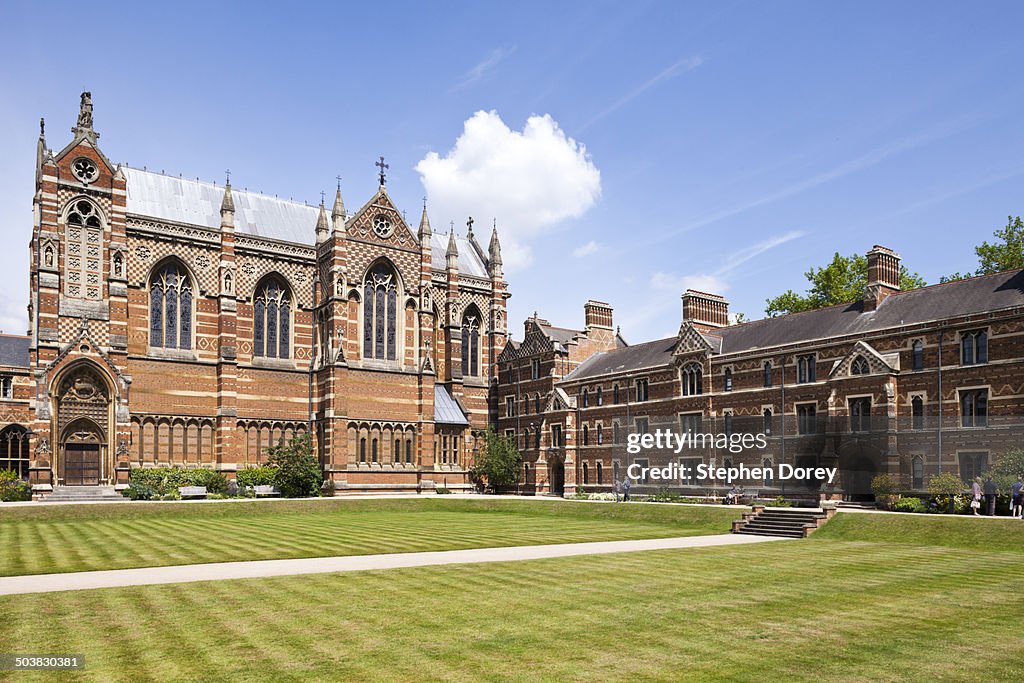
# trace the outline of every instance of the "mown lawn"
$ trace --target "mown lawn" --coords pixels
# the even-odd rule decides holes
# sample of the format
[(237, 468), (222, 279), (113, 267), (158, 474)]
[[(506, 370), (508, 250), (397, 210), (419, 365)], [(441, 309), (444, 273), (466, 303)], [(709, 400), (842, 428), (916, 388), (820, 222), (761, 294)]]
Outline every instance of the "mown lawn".
[(19, 674), (16, 680), (241, 680), (264, 681), (321, 680), (478, 680), (521, 681), (618, 680), (859, 681), (971, 680), (1018, 670), (1024, 654), (1019, 618), (1024, 611), (1024, 565), (1018, 547), (955, 547), (872, 540), (871, 517), (841, 514), (845, 541), (826, 537), (734, 547), (660, 551), (508, 563), (173, 585), (0, 598), (0, 641), (8, 651), (85, 653), (87, 668), (83, 674)]
[(260, 501), (193, 504), (150, 504), (53, 506), (0, 508), (0, 572), (2, 576), (247, 560), (351, 555), (648, 538), (725, 533), (738, 515), (735, 510), (704, 507), (596, 504), (565, 501), (506, 500), (465, 500), (432, 498), (387, 500)]

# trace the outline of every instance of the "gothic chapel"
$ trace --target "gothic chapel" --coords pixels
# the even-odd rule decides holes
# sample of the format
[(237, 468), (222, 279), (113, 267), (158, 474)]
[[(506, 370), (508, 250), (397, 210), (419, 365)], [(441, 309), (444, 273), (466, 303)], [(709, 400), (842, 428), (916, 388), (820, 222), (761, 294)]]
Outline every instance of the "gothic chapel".
[(232, 471), (264, 461), (266, 448), (296, 434), (310, 433), (327, 478), (341, 491), (415, 491), (468, 487), (467, 473), (492, 413), (490, 395), (496, 359), (506, 344), (506, 285), (496, 229), (484, 250), (469, 226), (465, 236), (433, 234), (425, 206), (417, 229), (409, 226), (387, 192), (384, 159), (380, 159), (379, 189), (358, 211), (347, 212), (339, 185), (331, 210), (216, 184), (111, 164), (99, 146), (90, 93), (83, 93), (72, 141), (56, 154), (47, 148), (42, 124), (38, 143), (32, 238), (28, 336), (0, 335), (0, 463), (30, 476), (37, 496), (67, 485), (125, 486), (132, 468), (173, 465)]

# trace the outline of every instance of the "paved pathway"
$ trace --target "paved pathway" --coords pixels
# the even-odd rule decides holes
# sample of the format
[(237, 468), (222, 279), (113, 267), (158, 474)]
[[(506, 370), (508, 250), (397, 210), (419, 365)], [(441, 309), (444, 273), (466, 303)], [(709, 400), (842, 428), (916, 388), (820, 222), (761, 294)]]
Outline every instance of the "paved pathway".
[(215, 563), (115, 570), (0, 577), (0, 595), (35, 593), (173, 583), (371, 570), (456, 564), (513, 561), (638, 551), (747, 544), (781, 540), (776, 538), (723, 534), (715, 535), (636, 540), (578, 543), (369, 555)]

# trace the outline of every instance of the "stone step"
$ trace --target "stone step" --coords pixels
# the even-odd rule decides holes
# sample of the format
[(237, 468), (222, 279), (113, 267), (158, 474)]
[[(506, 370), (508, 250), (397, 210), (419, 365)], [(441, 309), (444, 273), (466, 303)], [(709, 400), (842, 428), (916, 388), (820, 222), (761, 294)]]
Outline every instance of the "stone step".
[(803, 538), (803, 534), (802, 531), (765, 531), (749, 530), (745, 527), (736, 532), (737, 534), (748, 535), (769, 536), (791, 538)]

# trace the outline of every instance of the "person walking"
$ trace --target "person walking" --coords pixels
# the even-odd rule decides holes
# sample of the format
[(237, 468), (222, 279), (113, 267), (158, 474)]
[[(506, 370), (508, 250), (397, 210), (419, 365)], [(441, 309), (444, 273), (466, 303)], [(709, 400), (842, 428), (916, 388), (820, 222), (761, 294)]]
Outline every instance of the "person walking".
[(616, 503), (620, 502), (620, 497), (622, 490), (622, 482), (617, 478), (615, 478), (613, 483), (614, 499)]
[(970, 505), (973, 515), (979, 515), (978, 511), (981, 507), (982, 495), (982, 491), (980, 483), (980, 477), (976, 477), (972, 483), (972, 499)]
[(1024, 480), (1019, 476), (1011, 488), (1011, 517), (1024, 519)]
[(995, 516), (996, 500), (997, 498), (998, 488), (991, 476), (986, 479), (984, 486), (984, 490), (986, 506), (986, 512), (988, 516)]
[(631, 483), (630, 478), (626, 477), (623, 482), (622, 486), (623, 490), (623, 502), (630, 502), (630, 495)]

